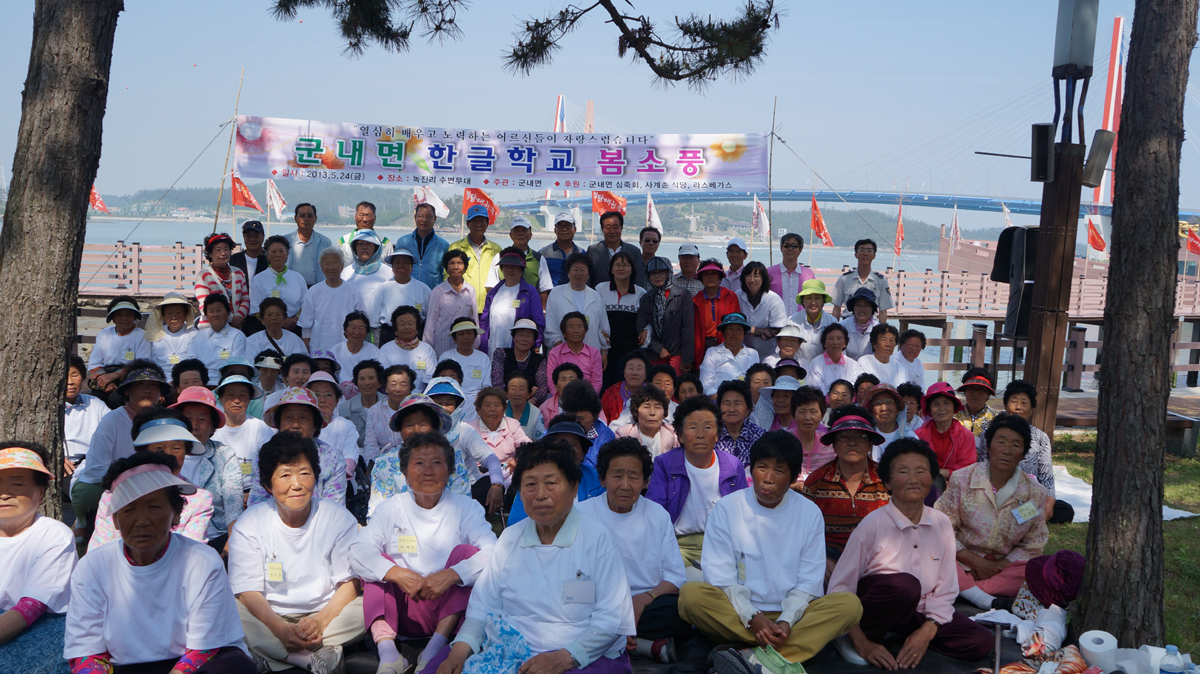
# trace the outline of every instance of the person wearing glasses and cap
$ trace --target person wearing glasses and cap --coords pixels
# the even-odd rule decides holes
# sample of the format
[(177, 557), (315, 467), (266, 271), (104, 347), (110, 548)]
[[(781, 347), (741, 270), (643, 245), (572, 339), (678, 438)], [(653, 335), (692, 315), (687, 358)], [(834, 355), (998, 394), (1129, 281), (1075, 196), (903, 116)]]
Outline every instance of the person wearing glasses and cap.
[(241, 270), (248, 280), (265, 270), (269, 265), (263, 246), (265, 231), (263, 224), (257, 220), (248, 220), (242, 224), (243, 244), (243, 250), (232, 254), (229, 261), (230, 265)]
[(633, 285), (642, 286), (645, 282), (644, 266), (642, 260), (641, 251), (637, 246), (621, 241), (625, 217), (618, 211), (603, 212), (599, 217), (603, 238), (588, 248), (587, 252), (590, 258), (593, 272), (588, 285), (593, 288), (611, 279), (609, 272), (611, 258), (618, 252), (625, 252), (633, 262)]
[[(548, 265), (544, 261), (542, 254), (531, 249), (528, 242), (532, 239), (532, 227), (530, 221), (523, 216), (515, 216), (511, 222), (509, 235), (512, 241), (512, 246), (525, 257), (526, 265), (523, 271), (522, 278), (539, 292), (544, 310), (548, 294), (554, 285)], [(494, 287), (505, 279), (499, 267), (499, 256), (493, 260), (485, 285), (490, 288)]]
[[(204, 243), (205, 258), (207, 263), (201, 270), (194, 284), (196, 302), (203, 307), (207, 296), (216, 293), (224, 294), (228, 301), (230, 312), (228, 323), (239, 330), (249, 313), (250, 301), (249, 282), (244, 271), (230, 264), (232, 250), (236, 244), (227, 233), (214, 233), (205, 238)], [(201, 315), (197, 328), (204, 330), (209, 326), (206, 315)]]
[(554, 229), (556, 240), (552, 243), (542, 248), (539, 252), (543, 257), (554, 285), (561, 285), (568, 282), (566, 269), (564, 265), (567, 258), (576, 253), (586, 254), (586, 250), (574, 244), (574, 237), (576, 230), (575, 217), (568, 211), (562, 211), (554, 218)]
[(782, 259), (780, 263), (772, 266), (767, 270), (771, 280), (770, 289), (783, 299), (788, 316), (802, 310), (797, 296), (806, 281), (815, 279), (815, 273), (809, 268), (799, 262), (799, 257), (804, 247), (803, 237), (795, 233), (788, 233), (780, 236), (780, 248)]
[(431, 288), (413, 276), (416, 254), (409, 249), (401, 247), (383, 259), (383, 265), (389, 269), (390, 278), (377, 286), (372, 302), (367, 308), (372, 322), (380, 326), (380, 344), (395, 338), (389, 325), (392, 311), (401, 306), (412, 306), (417, 308), (423, 319), (429, 314), (430, 306)]
[(104, 328), (98, 333), (87, 363), (89, 387), (112, 408), (118, 407), (124, 402), (111, 395), (121, 382), (130, 363), (137, 359), (153, 359), (153, 347), (145, 340), (143, 329), (136, 326), (141, 317), (140, 306), (135, 298), (127, 296), (117, 296), (108, 303), (106, 321), (114, 324)]
[(749, 329), (749, 325), (744, 315), (738, 312), (732, 312), (723, 316), (716, 329), (722, 336), (721, 342), (708, 349), (700, 366), (700, 377), (706, 395), (715, 396), (720, 385), (727, 381), (742, 379), (749, 367), (759, 362), (758, 352), (744, 344), (744, 336)]
[(539, 339), (535, 340), (535, 348), (541, 342), (540, 337), (544, 331), (545, 323), (542, 300), (537, 288), (529, 283), (523, 276), (526, 270), (526, 256), (519, 248), (510, 247), (503, 250), (496, 260), (503, 279), (487, 291), (480, 320), (481, 338), (480, 349), (491, 357), (496, 349), (512, 346), (511, 330), (517, 321), (523, 319), (532, 320), (537, 327)]
[(64, 622), (60, 614), (65, 614), (70, 597), (69, 582), (78, 560), (71, 530), (67, 525), (39, 513), (38, 509), (48, 493), (53, 475), (46, 465), (51, 455), (41, 444), (29, 442), (0, 442), (0, 492), (6, 496), (0, 503), (0, 557), (5, 561), (0, 567), (0, 671), (11, 672), (46, 671), (36, 669), (39, 665), (55, 663), (61, 666)]
[[(703, 288), (692, 297), (694, 314), (695, 342), (694, 359), (697, 364), (702, 363), (707, 349), (722, 343), (724, 338), (717, 326), (727, 314), (736, 313), (741, 314), (740, 302), (734, 293), (720, 285), (725, 275), (720, 263), (714, 259), (703, 261), (698, 274)], [(682, 284), (676, 283), (677, 288)]]
[(468, 256), (468, 265), (464, 275), (465, 282), (474, 288), (477, 302), (476, 311), (483, 312), (488, 289), (486, 282), (493, 260), (501, 254), (502, 246), (486, 238), (487, 230), (492, 221), (487, 207), (479, 204), (469, 207), (466, 216), (467, 236), (449, 245), (449, 250), (461, 250)]

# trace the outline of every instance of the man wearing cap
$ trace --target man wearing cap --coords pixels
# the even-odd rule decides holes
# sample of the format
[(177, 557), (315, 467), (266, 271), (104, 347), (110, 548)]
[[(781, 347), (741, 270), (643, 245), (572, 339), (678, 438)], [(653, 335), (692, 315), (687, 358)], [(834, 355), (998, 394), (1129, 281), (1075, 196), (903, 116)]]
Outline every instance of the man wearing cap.
[[(247, 279), (251, 279), (260, 272), (265, 271), (269, 264), (262, 246), (265, 236), (264, 228), (261, 222), (257, 220), (248, 220), (242, 225), (243, 243), (243, 250), (232, 255), (228, 264), (241, 270), (245, 274)], [(248, 270), (251, 264), (255, 265), (253, 271)]]
[(592, 272), (588, 285), (594, 289), (599, 283), (610, 281), (609, 264), (612, 257), (619, 251), (625, 251), (634, 261), (633, 285), (644, 286), (646, 282), (641, 252), (638, 247), (621, 240), (624, 217), (619, 211), (607, 211), (599, 217), (603, 238), (588, 248), (588, 253), (592, 263)]
[(990, 371), (982, 367), (972, 367), (965, 372), (962, 378), (962, 385), (956, 390), (964, 394), (965, 407), (954, 415), (955, 419), (972, 432), (976, 439), (977, 449), (982, 448), (982, 439), (990, 423), (1001, 411), (988, 406), (990, 396), (995, 394), (993, 376)]
[(561, 285), (568, 282), (566, 271), (563, 267), (564, 261), (571, 255), (575, 253), (586, 253), (584, 249), (576, 246), (573, 239), (576, 229), (574, 216), (568, 211), (562, 211), (555, 218), (554, 230), (556, 238), (555, 242), (543, 248), (539, 251), (546, 263), (554, 285)]
[(678, 257), (680, 272), (673, 275), (671, 279), (671, 285), (682, 288), (687, 292), (689, 296), (694, 296), (702, 290), (703, 286), (697, 274), (699, 267), (699, 248), (694, 244), (684, 244), (679, 246)]
[(531, 319), (537, 326), (539, 338), (535, 344), (540, 342), (540, 337), (544, 332), (545, 323), (541, 298), (536, 288), (525, 280), (526, 258), (518, 248), (510, 247), (503, 250), (497, 258), (502, 280), (487, 292), (480, 320), (480, 327), (483, 332), (480, 349), (491, 357), (497, 348), (512, 346), (511, 329), (518, 319)]
[[(657, 252), (661, 241), (662, 234), (657, 228), (646, 226), (639, 233), (639, 242), (642, 252), (642, 261), (643, 269), (646, 269), (652, 259), (657, 256)], [(651, 290), (648, 276), (644, 278), (643, 287), (647, 290)]]
[[(525, 257), (525, 268), (523, 274), (524, 280), (538, 291), (541, 299), (543, 311), (550, 291), (554, 285), (548, 267), (544, 262), (542, 254), (531, 249), (528, 244), (532, 237), (532, 230), (530, 221), (523, 216), (515, 216), (510, 226), (510, 237), (514, 248), (518, 249)], [(499, 268), (499, 258), (495, 258), (489, 271), (486, 283), (486, 287), (493, 288), (504, 280)]]
[[(369, 316), (374, 324), (384, 326), (390, 325), (392, 312), (399, 306), (412, 306), (418, 309), (423, 320), (427, 314), (432, 289), (413, 276), (417, 255), (411, 250), (403, 246), (383, 259), (383, 263), (391, 267), (394, 278), (378, 286), (375, 292), (373, 306), (369, 308)], [(381, 336), (381, 343), (387, 341), (386, 336)]]
[(395, 245), (397, 249), (407, 249), (413, 253), (413, 275), (428, 287), (433, 289), (445, 279), (441, 266), (443, 256), (449, 247), (449, 243), (433, 232), (437, 217), (434, 205), (427, 203), (416, 204), (414, 212), (415, 232), (399, 238)]
[(855, 256), (858, 262), (856, 269), (847, 272), (838, 278), (832, 293), (833, 313), (836, 318), (841, 318), (841, 305), (860, 288), (867, 288), (874, 293), (879, 309), (878, 321), (882, 323), (886, 322), (887, 312), (894, 306), (886, 278), (881, 273), (872, 271), (871, 266), (877, 251), (876, 243), (870, 239), (861, 239), (854, 244)]
[(832, 300), (826, 289), (824, 282), (814, 278), (804, 282), (796, 298), (800, 308), (789, 317), (789, 323), (798, 328), (804, 341), (801, 345), (796, 357), (799, 362), (807, 363), (822, 352), (820, 337), (825, 327), (838, 321), (832, 315), (824, 311), (823, 306)]
[(477, 300), (477, 311), (482, 312), (484, 308), (488, 289), (486, 282), (488, 274), (494, 259), (501, 253), (501, 246), (485, 237), (491, 219), (485, 205), (474, 205), (469, 208), (466, 216), (468, 233), (466, 237), (449, 245), (449, 250), (462, 250), (469, 258), (468, 267), (464, 276), (464, 281), (475, 289)]
[[(372, 202), (362, 201), (356, 205), (354, 217), (356, 227), (338, 240), (337, 244), (341, 250), (344, 260), (344, 264), (348, 266), (352, 264), (354, 259), (354, 253), (351, 246), (354, 234), (360, 230), (368, 229), (374, 230), (376, 219), (376, 207)], [(393, 244), (389, 238), (380, 235), (381, 257), (385, 257), (391, 254), (394, 249)]]
[(290, 246), (287, 266), (291, 270), (295, 271), (303, 277), (309, 288), (324, 279), (319, 264), (319, 258), (322, 251), (335, 245), (327, 236), (315, 231), (317, 212), (315, 206), (309, 203), (301, 203), (294, 209), (294, 218), (298, 228), (285, 236)]
[[(727, 245), (727, 259), (730, 265), (726, 271), (726, 277), (722, 282), (722, 286), (735, 293), (741, 289), (740, 278), (748, 253), (745, 241), (739, 237), (733, 237)], [(790, 305), (785, 303), (785, 307)]]
[[(735, 313), (741, 315), (740, 303), (736, 295), (720, 285), (725, 275), (720, 263), (715, 260), (706, 260), (699, 270), (699, 277), (702, 284), (702, 290), (693, 296), (695, 339), (694, 363), (698, 366), (703, 362), (707, 348), (724, 343), (724, 336), (717, 326), (727, 314)], [(678, 282), (675, 287), (680, 287)]]
[(789, 315), (801, 310), (797, 300), (797, 295), (805, 282), (815, 278), (815, 273), (809, 268), (798, 261), (804, 246), (804, 240), (798, 233), (786, 233), (780, 239), (782, 262), (768, 268), (768, 273), (771, 279), (770, 288), (784, 300), (786, 310)]

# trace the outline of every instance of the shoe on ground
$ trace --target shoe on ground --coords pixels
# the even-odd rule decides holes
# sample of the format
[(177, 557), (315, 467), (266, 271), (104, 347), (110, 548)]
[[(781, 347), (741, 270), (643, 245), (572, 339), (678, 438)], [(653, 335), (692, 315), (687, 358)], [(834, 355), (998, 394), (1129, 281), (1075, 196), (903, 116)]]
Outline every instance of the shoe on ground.
[(996, 597), (991, 604), (991, 608), (995, 610), (997, 609), (1011, 612), (1014, 604), (1014, 598), (1010, 597)]
[(386, 663), (382, 662), (378, 666), (376, 674), (405, 674), (409, 668), (409, 663), (403, 656), (395, 661)]
[(324, 646), (313, 653), (309, 669), (314, 674), (344, 674), (343, 651), (342, 646)]
[(753, 666), (737, 649), (729, 648), (715, 653), (712, 657), (713, 673), (718, 674), (761, 674), (761, 666)]
[(834, 644), (838, 652), (844, 660), (853, 665), (866, 667), (869, 664), (856, 650), (851, 639), (848, 635), (843, 635), (838, 637), (834, 640)]
[(253, 661), (259, 674), (270, 674), (271, 670), (268, 660), (257, 654), (258, 653), (251, 652)]

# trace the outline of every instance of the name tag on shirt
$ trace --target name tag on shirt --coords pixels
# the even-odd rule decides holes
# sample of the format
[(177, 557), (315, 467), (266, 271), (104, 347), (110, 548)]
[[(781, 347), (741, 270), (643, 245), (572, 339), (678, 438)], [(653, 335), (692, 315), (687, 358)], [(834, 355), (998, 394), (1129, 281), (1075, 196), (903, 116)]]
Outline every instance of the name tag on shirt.
[(1017, 523), (1022, 525), (1037, 516), (1037, 509), (1034, 503), (1031, 501), (1020, 505), (1019, 507), (1011, 511)]
[(421, 303), (416, 303), (414, 306), (419, 312), (424, 313), (423, 306)]
[(426, 368), (426, 362), (424, 361), (417, 361), (416, 366), (417, 370), (425, 370)]
[(282, 563), (275, 562), (267, 563), (267, 582), (283, 582), (283, 567)]
[(130, 350), (126, 350), (124, 353), (124, 360), (128, 361), (132, 361), (135, 359), (135, 355), (134, 351)]
[(520, 307), (521, 301), (520, 299), (514, 299), (511, 304), (512, 308), (516, 309)]
[(419, 554), (419, 550), (416, 536), (409, 534), (397, 534), (394, 540), (392, 554)]
[(274, 298), (280, 298), (281, 294), (279, 290), (273, 290), (271, 291), (270, 292), (270, 296)]
[(564, 582), (564, 603), (595, 604), (595, 585), (594, 581), (575, 580)]
[(252, 465), (249, 461), (244, 461), (240, 463), (241, 474), (244, 476), (248, 476), (252, 475)]
[(219, 358), (223, 360), (228, 360), (231, 356), (231, 352), (228, 350), (222, 350), (219, 354)]
[(474, 379), (482, 379), (482, 371), (478, 369), (473, 369), (469, 371), (469, 376)]
[(181, 360), (180, 356), (176, 354), (172, 354), (168, 359), (169, 363), (173, 365), (178, 364)]

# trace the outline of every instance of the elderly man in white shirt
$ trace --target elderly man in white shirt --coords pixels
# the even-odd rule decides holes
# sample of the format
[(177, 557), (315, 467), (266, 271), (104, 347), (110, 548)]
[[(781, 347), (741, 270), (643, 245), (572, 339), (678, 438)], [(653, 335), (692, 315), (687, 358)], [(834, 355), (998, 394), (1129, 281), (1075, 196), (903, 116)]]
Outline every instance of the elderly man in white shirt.
[(728, 313), (716, 328), (724, 334), (724, 343), (707, 349), (700, 370), (700, 378), (706, 395), (715, 396), (720, 384), (726, 381), (737, 379), (743, 379), (748, 368), (760, 361), (758, 352), (744, 344), (744, 337), (750, 327), (744, 315), (737, 313)]

